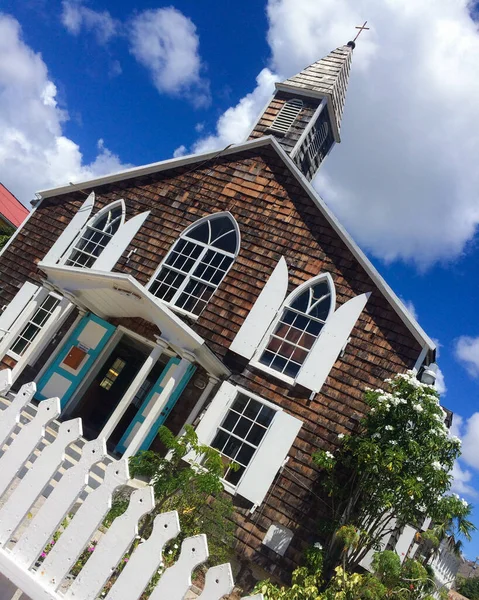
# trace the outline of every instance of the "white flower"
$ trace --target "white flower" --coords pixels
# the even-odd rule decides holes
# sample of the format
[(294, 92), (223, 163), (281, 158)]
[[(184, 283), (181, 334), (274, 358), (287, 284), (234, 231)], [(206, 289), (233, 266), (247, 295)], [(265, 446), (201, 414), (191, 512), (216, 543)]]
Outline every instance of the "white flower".
[(394, 428), (390, 425), (386, 425), (385, 428), (385, 430), (390, 431), (392, 431)]
[(423, 478), (419, 476), (415, 478), (418, 480), (416, 481), (422, 482), (423, 480)]
[(376, 412), (376, 408), (374, 407), (370, 409), (370, 413), (372, 413), (372, 414)]
[(371, 437), (375, 439), (380, 438), (380, 434), (377, 432), (373, 434), (372, 435)]
[(424, 409), (423, 408), (420, 404), (413, 404), (412, 406), (413, 410), (414, 410), (419, 413), (423, 412)]
[(330, 459), (334, 458), (333, 454), (329, 451), (326, 451), (325, 454), (328, 459)]
[(178, 544), (174, 544), (174, 548), (177, 549), (178, 549)]
[(459, 500), (459, 495), (456, 493), (452, 493), (452, 496), (457, 499)]
[(461, 499), (461, 504), (465, 507), (463, 508), (467, 508), (469, 505), (467, 501), (463, 499)]
[(393, 440), (390, 441), (391, 445), (397, 445), (397, 441)]
[(442, 468), (441, 462), (440, 464), (439, 461), (435, 461), (432, 463), (432, 467), (436, 470), (441, 470)]
[(462, 443), (460, 439), (456, 436), (455, 435), (451, 435), (450, 437), (451, 441), (456, 442), (460, 444)]
[(338, 439), (342, 439), (344, 438), (344, 434), (342, 433), (341, 433), (337, 435)]

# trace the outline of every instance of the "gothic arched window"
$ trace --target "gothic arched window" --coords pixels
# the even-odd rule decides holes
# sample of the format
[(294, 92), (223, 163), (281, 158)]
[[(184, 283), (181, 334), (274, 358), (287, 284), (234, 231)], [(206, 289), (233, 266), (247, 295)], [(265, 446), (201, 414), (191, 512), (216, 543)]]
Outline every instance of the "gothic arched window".
[(230, 213), (219, 213), (200, 220), (184, 231), (172, 247), (161, 265), (150, 286), (150, 292), (159, 298), (174, 305), (188, 313), (195, 315), (200, 314), (232, 265), (239, 251), (240, 239), (239, 230), (235, 220)]
[(266, 342), (261, 348), (258, 358), (258, 362), (268, 368), (292, 378), (296, 377), (319, 335), (327, 319), (334, 309), (335, 301), (335, 294), (334, 285), (329, 274), (325, 274), (314, 278), (299, 287), (286, 299), (280, 312), (266, 336)]
[(83, 268), (91, 268), (97, 259), (103, 251), (124, 220), (124, 214), (125, 210), (123, 201), (117, 201), (104, 208), (88, 222), (74, 243), (73, 247), (68, 253), (65, 262), (66, 266), (71, 266)]

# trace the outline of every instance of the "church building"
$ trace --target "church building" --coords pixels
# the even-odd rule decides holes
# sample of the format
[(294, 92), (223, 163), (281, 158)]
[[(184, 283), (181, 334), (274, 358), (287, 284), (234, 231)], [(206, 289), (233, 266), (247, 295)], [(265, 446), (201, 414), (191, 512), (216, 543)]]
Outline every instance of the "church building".
[(238, 554), (275, 574), (287, 573), (299, 563), (305, 546), (316, 542), (321, 509), (315, 490), (318, 472), (310, 457), (318, 448), (334, 452), (339, 443), (338, 435), (354, 432), (366, 408), (362, 400), (365, 387), (380, 387), (384, 379), (413, 368), (419, 377), (435, 359), (435, 346), (309, 183), (339, 139), (354, 46), (351, 41), (277, 86), (273, 97), (245, 141), (221, 150), (163, 161), (95, 179), (40, 192), (40, 201), (0, 255), (0, 367), (13, 369), (14, 389), (35, 380), (37, 401), (54, 396), (61, 398), (62, 418), (82, 417), (84, 438), (106, 437), (110, 455), (129, 457), (144, 449), (160, 449), (157, 431), (162, 423), (178, 435), (188, 423), (194, 426), (201, 442), (218, 449), (227, 468), (234, 461), (240, 469), (226, 469), (223, 488), (234, 498)]

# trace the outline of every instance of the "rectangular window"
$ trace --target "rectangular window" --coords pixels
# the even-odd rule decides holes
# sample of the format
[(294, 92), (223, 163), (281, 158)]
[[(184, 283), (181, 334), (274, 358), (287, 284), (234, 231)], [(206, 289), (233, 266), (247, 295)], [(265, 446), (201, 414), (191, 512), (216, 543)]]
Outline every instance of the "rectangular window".
[(35, 312), (16, 339), (10, 349), (11, 352), (19, 356), (23, 356), (49, 319), (57, 305), (58, 305), (61, 299), (53, 295), (48, 295), (44, 300), (40, 306)]
[(274, 409), (251, 397), (245, 393), (239, 392), (230, 408), (229, 408), (210, 445), (221, 453), (226, 468), (224, 479), (232, 485), (237, 485), (244, 473), (270, 426), (276, 413)]

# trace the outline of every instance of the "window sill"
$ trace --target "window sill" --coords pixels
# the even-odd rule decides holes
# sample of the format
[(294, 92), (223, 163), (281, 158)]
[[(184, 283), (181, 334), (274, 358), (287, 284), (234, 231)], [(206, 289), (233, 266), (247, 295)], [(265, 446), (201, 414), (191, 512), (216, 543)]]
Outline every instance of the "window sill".
[(271, 368), (264, 365), (258, 361), (252, 360), (249, 364), (253, 367), (270, 375), (290, 385), (296, 385), (296, 379), (292, 377), (283, 374)]
[(22, 356), (15, 353), (10, 350), (8, 350), (7, 352), (6, 350), (6, 355), (15, 360), (18, 362), (19, 361), (22, 359)]

